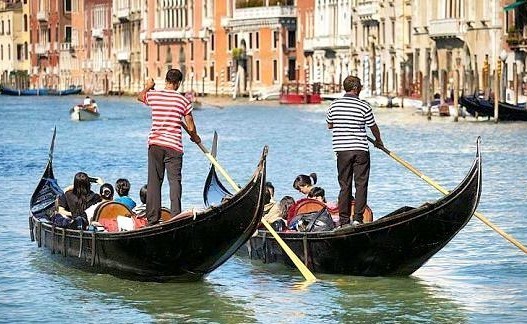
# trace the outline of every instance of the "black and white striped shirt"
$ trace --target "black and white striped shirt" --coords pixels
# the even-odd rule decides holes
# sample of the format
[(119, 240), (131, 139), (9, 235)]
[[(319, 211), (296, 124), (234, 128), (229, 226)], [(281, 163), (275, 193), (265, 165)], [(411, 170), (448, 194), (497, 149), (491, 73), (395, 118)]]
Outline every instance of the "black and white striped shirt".
[(334, 100), (330, 105), (326, 117), (326, 121), (333, 124), (332, 133), (332, 145), (335, 152), (341, 151), (360, 150), (368, 151), (368, 143), (366, 130), (366, 126), (371, 127), (375, 125), (375, 121), (371, 107), (367, 102), (358, 98), (358, 97), (347, 94), (341, 98)]

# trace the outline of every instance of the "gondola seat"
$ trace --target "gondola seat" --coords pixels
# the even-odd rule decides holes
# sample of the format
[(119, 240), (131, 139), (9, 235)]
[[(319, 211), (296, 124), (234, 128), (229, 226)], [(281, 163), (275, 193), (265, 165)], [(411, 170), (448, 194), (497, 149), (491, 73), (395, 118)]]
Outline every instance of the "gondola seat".
[(107, 232), (118, 232), (119, 230), (117, 219), (118, 216), (130, 217), (134, 214), (127, 206), (121, 203), (114, 201), (109, 201), (101, 203), (96, 209), (95, 208), (93, 222), (97, 223), (103, 226)]
[[(310, 213), (314, 212), (318, 212), (324, 208), (327, 208), (335, 223), (339, 223), (339, 216), (338, 206), (333, 208), (329, 207), (321, 201), (315, 199), (307, 198), (298, 200), (293, 206), (291, 206), (288, 212), (288, 224), (294, 221), (297, 215)], [(366, 206), (363, 216), (363, 223), (369, 223), (373, 221), (373, 213), (370, 207)], [(353, 215), (355, 201), (352, 201), (351, 215)]]

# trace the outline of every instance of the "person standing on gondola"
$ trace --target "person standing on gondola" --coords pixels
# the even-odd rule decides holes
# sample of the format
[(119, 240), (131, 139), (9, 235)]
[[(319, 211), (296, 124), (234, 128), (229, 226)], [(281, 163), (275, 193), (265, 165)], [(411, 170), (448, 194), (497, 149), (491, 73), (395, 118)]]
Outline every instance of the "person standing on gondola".
[(192, 114), (192, 105), (190, 101), (177, 91), (184, 77), (179, 69), (169, 69), (165, 76), (165, 89), (155, 90), (155, 84), (152, 78), (148, 79), (144, 89), (138, 95), (138, 100), (149, 106), (152, 111), (152, 121), (151, 128), (148, 138), (148, 170), (146, 215), (149, 225), (155, 225), (161, 219), (161, 188), (166, 169), (170, 188), (171, 212), (172, 217), (181, 212), (181, 196), (182, 188), (181, 183), (182, 177), (181, 173), (183, 160), (182, 127), (186, 128), (191, 140), (198, 145), (202, 141), (198, 135)]
[(358, 98), (362, 87), (360, 79), (355, 76), (347, 76), (343, 82), (343, 87), (346, 92), (343, 97), (335, 100), (330, 105), (326, 117), (327, 127), (332, 130), (332, 146), (337, 158), (337, 167), (340, 190), (338, 199), (339, 215), (339, 226), (349, 226), (351, 214), (352, 186), (355, 182), (355, 209), (352, 225), (363, 224), (363, 215), (367, 201), (367, 195), (370, 167), (370, 157), (366, 129), (368, 125), (375, 138), (375, 147), (383, 147), (380, 131), (375, 121), (371, 106), (365, 101)]

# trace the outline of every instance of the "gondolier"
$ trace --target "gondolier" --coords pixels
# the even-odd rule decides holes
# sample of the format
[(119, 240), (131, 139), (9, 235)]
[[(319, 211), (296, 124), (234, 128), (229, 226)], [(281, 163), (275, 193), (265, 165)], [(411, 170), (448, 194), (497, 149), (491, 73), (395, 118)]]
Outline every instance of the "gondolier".
[(352, 193), (352, 184), (355, 183), (355, 211), (353, 217), (353, 224), (357, 225), (363, 223), (363, 215), (367, 200), (367, 194), (370, 166), (370, 159), (366, 129), (366, 125), (370, 128), (376, 140), (375, 146), (383, 146), (379, 129), (375, 122), (371, 107), (367, 102), (358, 98), (362, 87), (360, 79), (354, 76), (347, 76), (343, 83), (346, 94), (341, 98), (334, 100), (331, 104), (326, 115), (327, 127), (332, 130), (332, 143), (333, 149), (337, 156), (337, 166), (340, 191), (338, 199), (339, 213), (339, 227), (350, 225)]
[(199, 144), (201, 140), (197, 132), (192, 113), (192, 105), (190, 101), (177, 91), (183, 78), (181, 71), (177, 69), (171, 69), (166, 73), (165, 88), (161, 90), (154, 90), (154, 80), (150, 78), (145, 87), (138, 95), (137, 99), (152, 108), (152, 124), (148, 139), (148, 172), (146, 216), (150, 226), (159, 222), (161, 215), (161, 188), (165, 172), (167, 170), (170, 189), (171, 211), (172, 218), (181, 212), (181, 172), (183, 160), (182, 128), (183, 124), (182, 118), (185, 118), (186, 128), (193, 142)]

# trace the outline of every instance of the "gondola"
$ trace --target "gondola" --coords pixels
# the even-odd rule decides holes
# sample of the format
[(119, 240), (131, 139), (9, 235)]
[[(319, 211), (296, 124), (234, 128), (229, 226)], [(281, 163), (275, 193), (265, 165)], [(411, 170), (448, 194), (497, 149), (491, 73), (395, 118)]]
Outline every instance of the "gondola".
[[(494, 117), (494, 103), (491, 101), (483, 99), (474, 95), (472, 96), (464, 96), (459, 99), (459, 104), (465, 107), (468, 113), (476, 117)], [(527, 121), (527, 110), (525, 104), (521, 104), (515, 105), (504, 102), (499, 102), (498, 109), (498, 119), (504, 121)]]
[[(428, 202), (417, 208), (404, 206), (372, 222), (353, 227), (343, 228), (322, 232), (277, 232), (283, 240), (312, 272), (343, 275), (362, 276), (408, 276), (424, 265), (430, 258), (444, 247), (468, 222), (476, 210), (481, 194), (481, 167), (480, 146), (478, 138), (476, 157), (470, 170), (463, 181), (447, 195), (434, 202)], [(259, 229), (257, 233), (236, 254), (266, 263), (281, 263), (292, 267), (293, 264), (273, 237), (264, 229)], [(223, 189), (205, 188), (205, 192), (213, 191), (220, 192)], [(220, 181), (216, 178), (212, 181), (207, 183), (213, 185)], [(213, 166), (210, 172), (214, 176)]]
[(29, 222), (31, 240), (36, 241), (38, 246), (45, 248), (69, 265), (97, 273), (109, 273), (119, 277), (143, 281), (195, 281), (201, 279), (227, 261), (250, 237), (255, 231), (262, 218), (264, 185), (265, 181), (267, 148), (264, 148), (259, 164), (248, 184), (228, 200), (200, 211), (183, 213), (159, 224), (127, 231), (111, 232), (67, 229), (54, 226), (49, 220), (55, 209), (55, 199), (62, 192), (53, 174), (52, 160), (55, 135), (54, 133), (46, 169), (31, 199)]

